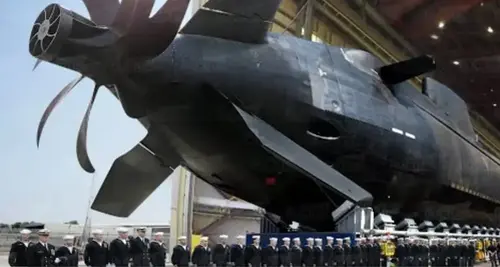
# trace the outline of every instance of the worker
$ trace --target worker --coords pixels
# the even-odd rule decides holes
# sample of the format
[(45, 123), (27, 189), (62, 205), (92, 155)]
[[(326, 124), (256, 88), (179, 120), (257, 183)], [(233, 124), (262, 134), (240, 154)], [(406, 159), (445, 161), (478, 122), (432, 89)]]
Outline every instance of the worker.
[(347, 267), (348, 266), (352, 266), (351, 247), (351, 241), (350, 237), (345, 237), (344, 240), (343, 245), (344, 257), (344, 261), (343, 265)]
[(178, 240), (178, 244), (173, 248), (173, 252), (171, 256), (171, 261), (174, 266), (179, 267), (185, 267), (189, 266), (189, 262), (191, 261), (190, 249), (187, 245), (187, 237), (185, 236), (180, 236), (176, 239)]
[(128, 234), (129, 229), (124, 227), (117, 228), (118, 237), (112, 241), (111, 240), (110, 246), (110, 250), (109, 254), (111, 263), (117, 266), (128, 266), (131, 256), (130, 250), (131, 246)]
[(91, 233), (93, 237), (89, 241), (85, 246), (84, 255), (83, 259), (86, 266), (99, 267), (103, 267), (110, 263), (109, 250), (109, 244), (103, 240), (103, 231), (100, 229), (94, 229)]
[[(394, 243), (390, 239), (386, 239), (386, 243), (384, 247), (384, 254), (386, 258), (386, 262), (389, 262), (390, 264), (393, 262), (392, 259), (395, 255), (396, 247)], [(429, 266), (424, 266), (427, 267)]]
[(301, 267), (302, 265), (302, 252), (301, 241), (299, 237), (297, 237), (293, 239), (293, 245), (291, 249), (291, 263), (292, 267)]
[(323, 256), (324, 264), (326, 266), (333, 266), (333, 261), (334, 257), (333, 250), (333, 242), (334, 238), (330, 236), (327, 236), (326, 238), (327, 242), (324, 248)]
[(489, 242), (488, 241), (489, 246), (487, 248), (487, 253), (490, 260), (491, 265), (492, 267), (496, 267), (497, 265), (496, 255), (497, 253), (496, 247), (493, 243)]
[(291, 258), (290, 243), (290, 239), (289, 237), (285, 237), (283, 238), (282, 239), (283, 243), (284, 244), (279, 247), (279, 266), (288, 267), (292, 266), (291, 265)]
[(273, 267), (278, 266), (279, 262), (279, 249), (277, 246), (277, 241), (278, 239), (272, 236), (269, 240), (269, 245), (265, 248), (263, 248), (262, 253), (262, 266), (267, 267)]
[(245, 250), (244, 254), (245, 260), (245, 265), (249, 267), (260, 267), (261, 265), (261, 252), (260, 241), (260, 237), (259, 235), (256, 235), (252, 236), (252, 243), (251, 245), (246, 247)]
[[(166, 257), (166, 253), (167, 249), (165, 244), (164, 243), (164, 233), (162, 232), (157, 232), (153, 234), (153, 240), (149, 243), (149, 247), (148, 252), (150, 262), (153, 267), (165, 267)], [(189, 257), (189, 251), (185, 254)], [(187, 263), (189, 262), (189, 259), (187, 259)], [(176, 266), (180, 266), (177, 263)], [(183, 266), (188, 266), (186, 263), (186, 265)]]
[(210, 265), (211, 263), (211, 250), (209, 246), (208, 245), (208, 236), (204, 236), (200, 238), (200, 243), (194, 248), (192, 256), (192, 262), (195, 266), (200, 267), (206, 267)]
[(230, 259), (229, 258), (230, 249), (227, 243), (228, 236), (224, 234), (223, 234), (219, 236), (219, 241), (215, 246), (212, 252), (212, 262), (218, 267), (225, 267), (228, 263)]
[(333, 266), (338, 266), (336, 267), (344, 266), (345, 259), (344, 258), (343, 239), (339, 238), (335, 239), (336, 243), (333, 249)]
[(50, 231), (47, 229), (42, 229), (38, 231), (39, 240), (38, 243), (28, 247), (27, 254), (27, 266), (37, 266), (46, 267), (54, 265), (55, 248), (52, 244), (48, 243), (50, 234)]
[(58, 264), (60, 266), (78, 266), (79, 258), (79, 254), (78, 250), (74, 247), (74, 243), (75, 237), (71, 235), (67, 235), (63, 237), (63, 239), (64, 245), (58, 248), (55, 253), (55, 258), (54, 263)]
[(306, 244), (303, 248), (302, 255), (302, 264), (306, 266), (313, 266), (314, 262), (314, 239), (311, 237), (310, 237), (306, 239)]
[(137, 227), (136, 229), (137, 237), (130, 239), (130, 251), (134, 267), (135, 266), (149, 266), (149, 256), (148, 252), (149, 246), (149, 239), (145, 237), (146, 231), (146, 227)]
[(351, 258), (352, 262), (351, 266), (361, 266), (361, 256), (362, 258), (361, 251), (361, 247), (360, 245), (361, 239), (359, 238), (354, 239), (356, 240), (355, 244), (351, 246)]
[(239, 234), (236, 238), (236, 244), (233, 244), (230, 251), (230, 262), (236, 267), (241, 267), (245, 266), (245, 260), (244, 256), (245, 246), (244, 244), (245, 236)]
[(12, 244), (10, 249), (8, 258), (8, 262), (10, 266), (27, 266), (27, 253), (28, 247), (34, 245), (32, 244), (35, 244), (30, 241), (30, 237), (31, 231), (27, 229), (24, 229), (20, 231), (20, 240), (17, 241)]

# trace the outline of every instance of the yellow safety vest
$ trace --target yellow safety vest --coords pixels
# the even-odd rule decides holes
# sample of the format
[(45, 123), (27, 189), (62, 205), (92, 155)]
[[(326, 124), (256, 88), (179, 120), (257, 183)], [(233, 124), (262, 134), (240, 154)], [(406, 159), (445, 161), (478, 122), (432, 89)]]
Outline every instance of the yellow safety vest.
[(387, 242), (389, 243), (385, 246), (385, 256), (389, 257), (393, 257), (395, 254), (395, 247), (396, 249), (395, 245), (391, 242)]

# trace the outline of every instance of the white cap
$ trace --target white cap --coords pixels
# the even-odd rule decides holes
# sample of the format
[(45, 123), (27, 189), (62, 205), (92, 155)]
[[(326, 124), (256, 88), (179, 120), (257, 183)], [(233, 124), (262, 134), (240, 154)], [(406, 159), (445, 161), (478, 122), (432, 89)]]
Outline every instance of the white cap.
[(74, 236), (72, 235), (65, 235), (63, 238), (63, 240), (74, 240)]
[(204, 236), (199, 239), (202, 241), (208, 241), (208, 237), (206, 236)]
[(164, 234), (164, 232), (156, 232), (155, 231), (154, 236), (163, 236)]
[(137, 226), (136, 231), (146, 231), (146, 227), (144, 227), (140, 226), (142, 227), (138, 227)]
[(315, 238), (317, 239), (313, 239), (317, 242), (319, 242), (323, 240), (320, 238)]
[(129, 232), (128, 228), (123, 227), (119, 227), (115, 230), (119, 233), (127, 233)]
[(300, 241), (300, 238), (299, 237), (295, 237), (294, 239), (293, 237), (293, 241)]
[(310, 237), (305, 240), (307, 241), (313, 241), (315, 240), (311, 237)]
[(46, 229), (42, 229), (38, 231), (38, 235), (48, 235), (50, 234), (50, 230)]
[(272, 237), (268, 240), (273, 241), (277, 241), (278, 239), (274, 237)]
[(336, 240), (335, 238), (336, 242), (342, 242), (343, 239), (341, 238), (336, 238)]
[(223, 234), (218, 237), (222, 239), (227, 239), (228, 237), (228, 235)]
[(31, 230), (27, 229), (24, 229), (20, 231), (20, 234), (22, 234), (26, 235), (31, 234)]
[(290, 238), (289, 237), (285, 237), (281, 239), (284, 241), (290, 241)]
[(103, 234), (103, 230), (99, 229), (94, 229), (92, 232), (93, 235), (99, 234)]
[(239, 235), (235, 237), (237, 238), (235, 239), (245, 239), (245, 236), (241, 235)]
[(329, 240), (334, 240), (334, 238), (330, 236), (327, 236), (326, 239)]
[(185, 236), (180, 236), (179, 235), (178, 240), (187, 240), (187, 237)]
[(258, 235), (254, 235), (253, 234), (252, 239), (260, 239), (260, 236)]

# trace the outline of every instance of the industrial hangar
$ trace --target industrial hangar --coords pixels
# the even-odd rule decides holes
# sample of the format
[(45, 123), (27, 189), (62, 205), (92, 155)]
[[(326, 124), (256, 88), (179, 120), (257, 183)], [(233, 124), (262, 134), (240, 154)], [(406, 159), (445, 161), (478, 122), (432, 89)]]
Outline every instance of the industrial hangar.
[[(283, 0), (269, 31), (295, 36), (317, 42), (349, 48), (356, 48), (368, 51), (378, 57), (386, 64), (397, 62), (423, 54), (430, 54), (436, 59), (437, 69), (432, 76), (450, 87), (467, 102), (474, 130), (481, 146), (496, 157), (500, 156), (499, 141), (500, 133), (497, 129), (499, 122), (496, 95), (500, 89), (495, 88), (498, 61), (495, 56), (497, 51), (498, 35), (494, 26), (498, 20), (499, 7), (496, 1), (434, 1), (418, 0), (404, 1), (382, 0), (355, 0), (351, 1), (331, 0)], [(455, 215), (461, 214), (457, 217), (469, 217), (473, 222), (476, 218), (478, 224), (484, 223), (489, 227), (474, 229), (476, 233), (493, 233), (495, 228), (487, 228), (499, 224), (496, 216), (485, 218), (483, 214), (471, 212), (466, 208), (472, 204), (465, 195), (473, 194), (466, 186), (459, 184), (452, 184), (453, 191), (462, 192), (456, 195), (458, 199), (437, 209), (429, 200), (419, 214), (413, 214), (421, 220), (430, 220), (437, 224), (441, 221), (445, 221), (457, 228)], [(397, 214), (397, 209), (388, 205), (373, 206), (374, 214)], [(223, 221), (216, 220), (206, 224), (213, 230), (220, 221), (230, 228), (231, 223), (227, 216)], [(420, 90), (422, 78), (412, 79), (415, 90)], [(193, 2), (193, 13), (206, 2), (202, 0)], [(266, 217), (263, 212), (261, 225), (269, 225), (272, 218)], [(195, 228), (202, 229), (202, 219), (197, 214)], [(380, 222), (387, 216), (379, 216), (376, 220), (370, 219), (372, 225)], [(326, 212), (323, 207), (308, 207), (315, 212)], [(336, 225), (343, 229), (349, 219), (344, 219)], [(496, 205), (491, 205), (490, 213), (497, 214)], [(396, 224), (404, 219), (395, 215)], [(277, 227), (268, 227), (267, 231), (276, 231)], [(260, 220), (255, 216), (255, 223)], [(450, 195), (443, 191), (443, 195)], [(206, 186), (210, 186), (200, 180)]]

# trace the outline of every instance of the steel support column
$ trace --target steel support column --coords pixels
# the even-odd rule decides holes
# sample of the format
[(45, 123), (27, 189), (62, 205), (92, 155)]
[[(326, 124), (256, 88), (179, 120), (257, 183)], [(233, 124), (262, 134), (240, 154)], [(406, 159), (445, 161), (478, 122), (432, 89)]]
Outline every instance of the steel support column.
[(306, 9), (304, 23), (304, 34), (303, 38), (307, 40), (311, 40), (312, 39), (313, 25), (313, 18), (315, 6), (315, 0), (308, 0), (306, 4)]

